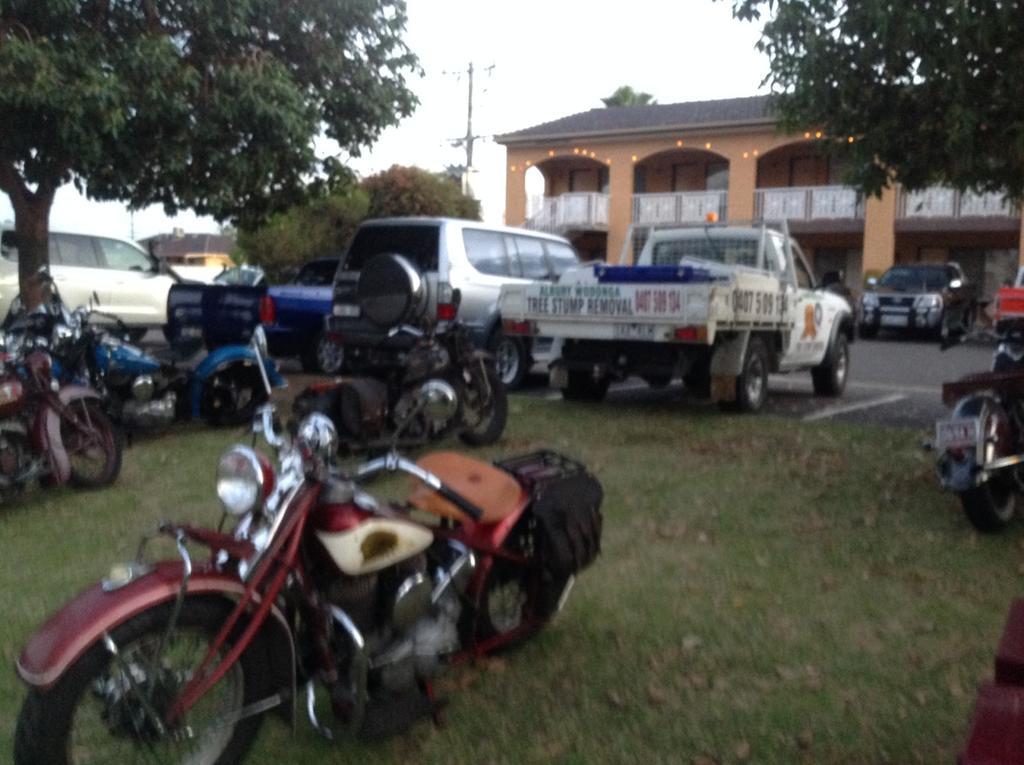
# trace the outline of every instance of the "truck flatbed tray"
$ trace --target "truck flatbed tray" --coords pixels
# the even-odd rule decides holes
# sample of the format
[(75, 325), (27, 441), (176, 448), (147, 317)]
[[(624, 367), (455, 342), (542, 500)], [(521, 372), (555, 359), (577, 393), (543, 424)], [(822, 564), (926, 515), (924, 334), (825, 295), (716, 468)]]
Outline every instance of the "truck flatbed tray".
[(955, 382), (944, 383), (942, 387), (942, 398), (945, 405), (952, 406), (959, 399), (968, 394), (984, 390), (996, 391), (1004, 395), (1014, 396), (1024, 398), (1024, 371), (1012, 371), (1010, 372), (986, 372), (970, 374)]

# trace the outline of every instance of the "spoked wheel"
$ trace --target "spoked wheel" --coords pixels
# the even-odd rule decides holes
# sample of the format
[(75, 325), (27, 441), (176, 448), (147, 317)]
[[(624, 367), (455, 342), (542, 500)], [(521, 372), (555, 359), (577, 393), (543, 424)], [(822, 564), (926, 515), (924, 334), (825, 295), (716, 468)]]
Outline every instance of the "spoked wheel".
[(113, 631), (111, 637), (117, 656), (101, 641), (95, 645), (49, 690), (31, 689), (16, 724), (14, 760), (17, 765), (88, 765), (106, 763), (121, 765), (168, 763), (195, 765), (223, 765), (240, 762), (255, 739), (262, 717), (244, 715), (243, 708), (259, 700), (258, 663), (249, 650), (205, 696), (178, 721), (168, 722), (168, 711), (202, 659), (231, 609), (228, 605), (201, 599), (186, 599), (173, 632), (165, 635), (172, 605), (167, 604), (139, 614)]
[(112, 422), (94, 399), (77, 399), (67, 404), (67, 411), (61, 416), (60, 427), (61, 439), (71, 465), (71, 481), (74, 485), (85, 488), (95, 488), (108, 485), (114, 482), (119, 474), (122, 460), (122, 441)]
[(479, 370), (474, 371), (471, 381), (464, 388), (464, 398), (461, 408), (463, 427), (459, 435), (462, 441), (472, 446), (493, 445), (501, 436), (506, 425), (508, 408), (507, 391), (494, 368), (488, 364), (485, 368), (485, 378), (481, 380)]
[[(462, 638), (465, 644), (496, 641), (501, 645), (513, 645), (535, 634), (556, 612), (571, 584), (569, 575), (555, 575), (542, 565), (523, 565), (495, 557), (484, 582), (477, 609), (468, 608), (463, 611)], [(528, 522), (524, 518), (508, 538), (505, 546), (516, 554), (534, 560), (536, 544)]]
[(212, 426), (235, 426), (250, 422), (257, 408), (268, 400), (259, 370), (252, 365), (243, 368), (231, 367), (213, 376), (206, 384), (203, 395), (202, 416)]

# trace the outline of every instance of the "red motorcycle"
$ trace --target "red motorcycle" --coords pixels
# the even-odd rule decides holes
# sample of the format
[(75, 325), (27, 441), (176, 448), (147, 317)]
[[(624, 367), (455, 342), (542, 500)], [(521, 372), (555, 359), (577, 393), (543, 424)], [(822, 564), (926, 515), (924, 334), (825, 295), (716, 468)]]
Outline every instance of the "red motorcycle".
[(72, 484), (89, 489), (113, 483), (120, 471), (122, 445), (111, 422), (103, 410), (99, 394), (90, 388), (77, 385), (59, 385), (52, 376), (50, 356), (46, 349), (29, 346), (20, 346), (17, 353), (0, 353), (0, 495), (19, 491), (29, 482), (37, 479), (51, 485)]
[[(433, 453), (414, 463), (392, 451), (345, 474), (332, 467), (338, 438), (332, 422), (320, 413), (307, 416), (292, 439), (278, 436), (270, 404), (260, 409), (253, 427), (277, 450), (278, 466), (251, 448), (236, 445), (220, 458), (216, 490), (233, 528), (230, 532), (165, 523), (159, 531), (174, 538), (181, 559), (151, 563), (141, 559), (113, 567), (108, 577), (63, 606), (30, 640), (18, 662), (18, 674), (30, 686), (16, 729), (15, 763), (163, 762), (232, 763), (243, 760), (267, 711), (292, 719), (302, 687), (311, 726), (327, 737), (336, 733), (315, 715), (316, 689), (325, 689), (338, 726), (371, 738), (396, 732), (418, 717), (437, 713), (430, 680), (447, 664), (480, 655), (533, 635), (561, 608), (578, 571), (593, 561), (600, 546), (602, 489), (582, 465), (548, 450), (490, 464), (451, 452)], [(375, 477), (401, 472), (413, 478), (414, 487), (403, 504), (380, 502), (363, 489)], [(193, 561), (190, 543), (210, 550), (202, 561)], [(434, 403), (428, 389), (415, 407), (427, 411)], [(433, 520), (416, 520), (413, 509)], [(253, 346), (265, 342), (259, 329)]]

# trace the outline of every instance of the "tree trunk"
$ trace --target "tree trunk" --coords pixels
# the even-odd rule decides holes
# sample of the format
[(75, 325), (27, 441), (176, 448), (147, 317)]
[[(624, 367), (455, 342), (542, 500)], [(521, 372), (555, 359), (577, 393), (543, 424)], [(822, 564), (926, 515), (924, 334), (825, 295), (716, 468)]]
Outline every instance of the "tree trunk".
[(24, 306), (28, 311), (40, 304), (46, 297), (43, 290), (44, 281), (40, 275), (40, 269), (49, 264), (48, 230), (49, 226), (49, 216), (54, 194), (37, 194), (29, 194), (18, 203), (13, 203), (15, 215), (15, 229), (18, 252), (19, 289)]

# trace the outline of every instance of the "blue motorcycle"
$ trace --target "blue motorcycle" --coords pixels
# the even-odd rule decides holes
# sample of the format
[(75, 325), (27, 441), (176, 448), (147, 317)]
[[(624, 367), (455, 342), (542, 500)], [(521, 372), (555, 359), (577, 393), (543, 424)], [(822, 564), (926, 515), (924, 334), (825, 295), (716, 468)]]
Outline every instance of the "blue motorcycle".
[[(216, 427), (250, 423), (256, 409), (268, 399), (259, 366), (261, 360), (250, 346), (234, 345), (221, 347), (201, 358), (202, 339), (198, 338), (180, 341), (165, 349), (149, 352), (127, 342), (128, 327), (115, 316), (92, 308), (67, 310), (55, 294), (52, 299), (29, 314), (20, 313), (14, 303), (4, 325), (9, 339), (25, 332), (48, 339), (57, 380), (87, 382), (103, 396), (111, 416), (130, 429), (159, 428), (180, 420), (201, 419)], [(262, 362), (265, 374), (273, 387), (284, 387), (286, 383), (272, 360), (264, 353)]]

